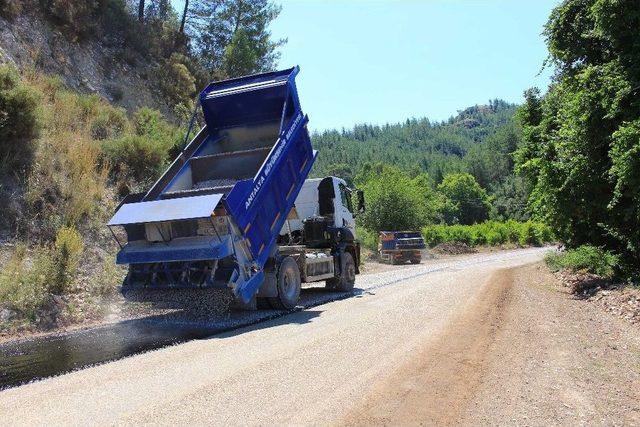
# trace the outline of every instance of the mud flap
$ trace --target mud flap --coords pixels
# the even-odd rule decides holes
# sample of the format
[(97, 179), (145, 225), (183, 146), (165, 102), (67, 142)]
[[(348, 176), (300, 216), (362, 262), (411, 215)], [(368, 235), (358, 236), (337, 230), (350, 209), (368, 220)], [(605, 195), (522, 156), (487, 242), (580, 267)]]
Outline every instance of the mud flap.
[(253, 276), (246, 282), (242, 285), (238, 291), (238, 297), (247, 305), (255, 295), (258, 289), (264, 280), (264, 272), (260, 271)]

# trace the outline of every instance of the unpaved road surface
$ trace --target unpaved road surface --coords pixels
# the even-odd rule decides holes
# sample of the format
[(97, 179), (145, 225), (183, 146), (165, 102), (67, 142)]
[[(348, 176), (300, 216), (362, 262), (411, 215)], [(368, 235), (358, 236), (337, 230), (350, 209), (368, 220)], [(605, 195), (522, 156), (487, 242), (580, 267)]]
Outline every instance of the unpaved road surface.
[(552, 277), (540, 266), (530, 264), (541, 259), (543, 250), (526, 250), (468, 257), (445, 263), (391, 270), (358, 278), (357, 286), (362, 290), (353, 297), (329, 302), (275, 319), (211, 337), (157, 350), (0, 392), (0, 418), (4, 425), (151, 424), (241, 425), (258, 424), (370, 425), (495, 424), (640, 424), (640, 332), (592, 306), (571, 299), (552, 284)]

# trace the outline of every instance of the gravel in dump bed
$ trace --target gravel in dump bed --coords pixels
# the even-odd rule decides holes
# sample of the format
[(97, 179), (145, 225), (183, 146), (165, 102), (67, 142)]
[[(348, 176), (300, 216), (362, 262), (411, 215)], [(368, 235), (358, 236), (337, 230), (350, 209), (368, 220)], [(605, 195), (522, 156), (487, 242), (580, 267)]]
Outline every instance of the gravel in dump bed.
[(232, 186), (238, 181), (233, 179), (213, 179), (211, 180), (201, 181), (194, 184), (192, 189), (203, 189), (216, 187), (227, 186)]

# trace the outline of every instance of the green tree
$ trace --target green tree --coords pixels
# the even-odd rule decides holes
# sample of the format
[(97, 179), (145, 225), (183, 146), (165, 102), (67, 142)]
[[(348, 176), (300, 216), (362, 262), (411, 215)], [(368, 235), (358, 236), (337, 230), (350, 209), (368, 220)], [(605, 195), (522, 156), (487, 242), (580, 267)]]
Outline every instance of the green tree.
[(367, 209), (361, 220), (365, 228), (375, 232), (383, 230), (407, 230), (418, 229), (423, 223), (423, 208), (420, 191), (411, 179), (399, 169), (378, 164), (374, 166), (358, 178), (365, 183), (360, 185), (364, 188), (366, 200)]
[(420, 210), (421, 225), (437, 223), (442, 221), (442, 214), (445, 203), (445, 199), (440, 193), (435, 190), (434, 182), (428, 174), (424, 173), (420, 173), (411, 180), (412, 187), (419, 197), (421, 212)]
[(258, 55), (255, 47), (249, 38), (245, 30), (239, 28), (234, 34), (229, 44), (225, 47), (222, 65), (222, 70), (226, 76), (241, 76), (255, 73)]
[[(197, 41), (196, 46), (204, 64), (211, 71), (235, 72), (238, 68), (242, 74), (273, 70), (279, 57), (278, 47), (284, 44), (287, 40), (273, 40), (267, 26), (279, 15), (281, 8), (268, 0), (226, 0), (223, 1), (200, 2), (194, 6), (197, 18)], [(238, 60), (231, 58), (233, 52), (240, 56)]]
[(438, 191), (445, 197), (444, 208), (444, 218), (447, 223), (452, 224), (457, 223), (467, 225), (483, 221), (487, 219), (491, 208), (490, 199), (487, 193), (478, 183), (472, 175), (465, 173), (447, 175), (437, 187)]
[(567, 0), (553, 10), (545, 29), (550, 58), (558, 70), (546, 95), (542, 98), (538, 90), (525, 92), (525, 104), (519, 112), (524, 128), (524, 143), (517, 153), (518, 169), (533, 187), (529, 203), (535, 215), (552, 225), (560, 238), (570, 246), (589, 244), (601, 246), (623, 255), (629, 266), (640, 266), (640, 71), (640, 9), (636, 0)]

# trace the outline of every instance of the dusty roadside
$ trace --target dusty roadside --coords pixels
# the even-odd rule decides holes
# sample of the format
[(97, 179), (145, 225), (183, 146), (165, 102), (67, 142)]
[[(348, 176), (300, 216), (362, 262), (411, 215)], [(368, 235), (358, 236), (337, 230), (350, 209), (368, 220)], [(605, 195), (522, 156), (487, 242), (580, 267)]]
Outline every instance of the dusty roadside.
[(396, 424), (404, 425), (427, 424), (499, 425), (510, 424), (534, 425), (571, 424), (639, 425), (640, 418), (640, 329), (603, 311), (598, 307), (572, 298), (542, 264), (536, 264), (512, 270), (501, 270), (490, 277), (484, 289), (462, 315), (453, 320), (437, 338), (424, 344), (416, 356), (373, 386), (369, 394), (340, 422), (345, 425)]

